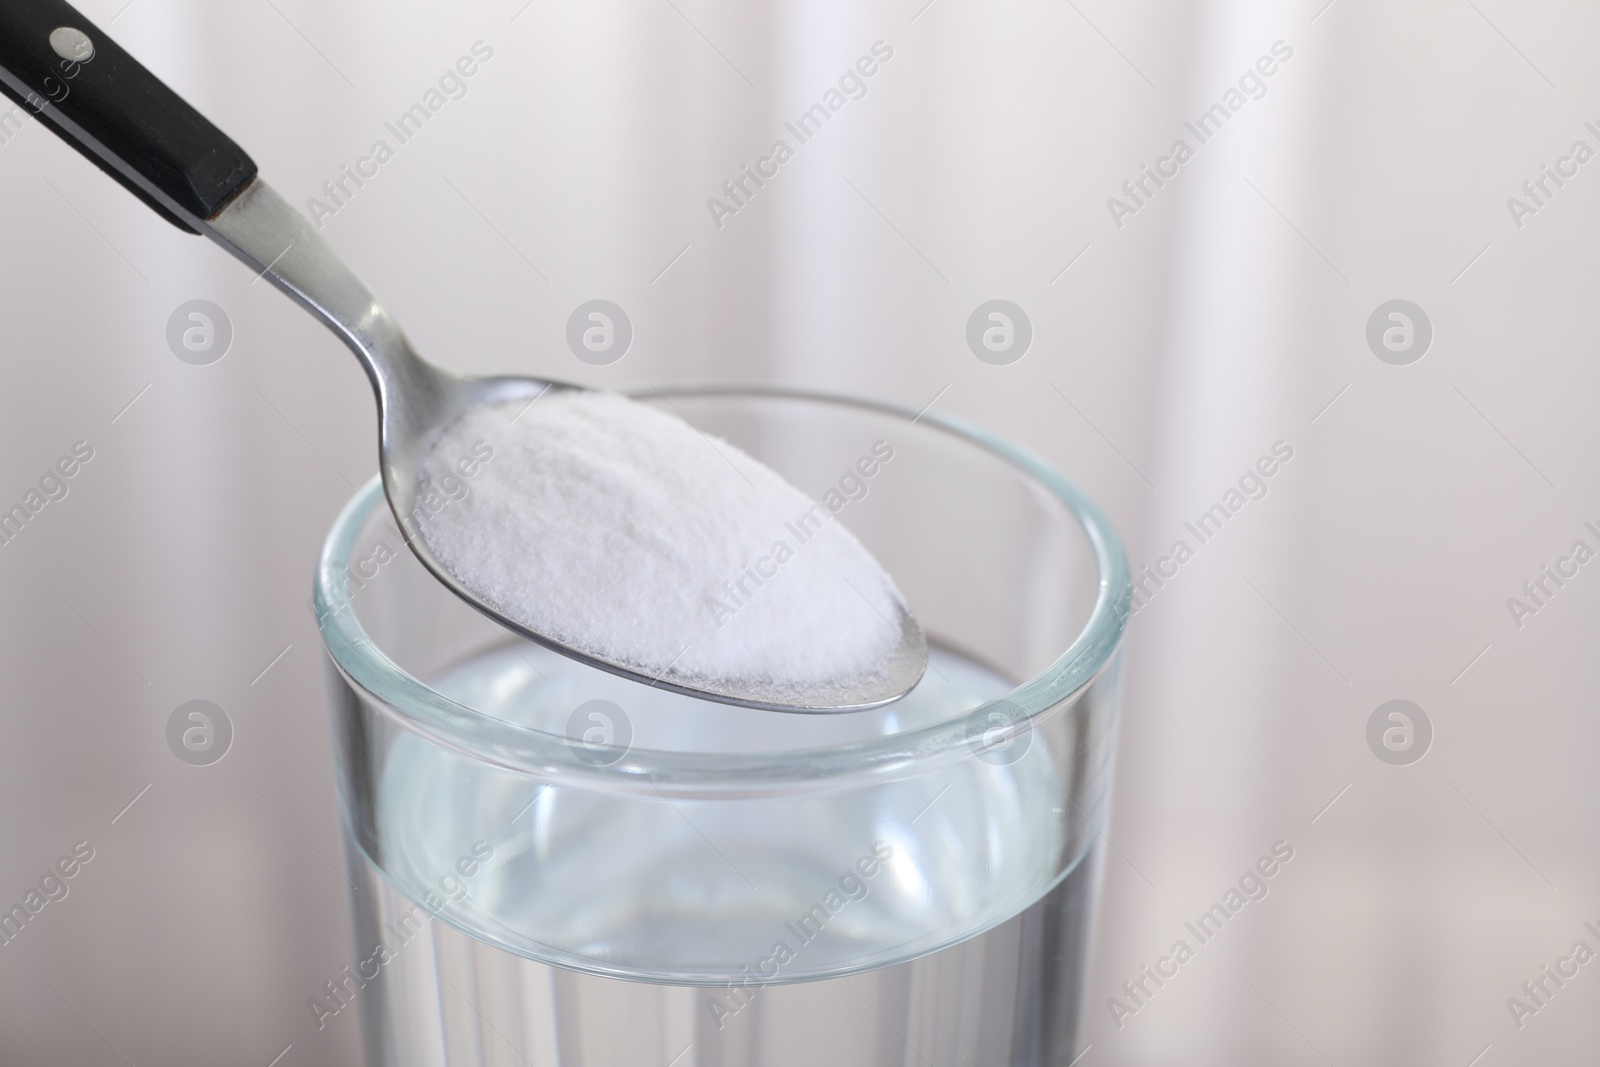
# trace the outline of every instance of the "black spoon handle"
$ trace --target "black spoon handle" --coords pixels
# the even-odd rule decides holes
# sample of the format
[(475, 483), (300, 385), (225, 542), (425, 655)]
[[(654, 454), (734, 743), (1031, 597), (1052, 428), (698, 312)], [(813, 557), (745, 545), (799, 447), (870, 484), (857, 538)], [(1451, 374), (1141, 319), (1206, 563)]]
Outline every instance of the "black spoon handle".
[(196, 222), (212, 218), (257, 175), (256, 165), (241, 148), (64, 0), (0, 0), (0, 92), (26, 109), (174, 225), (196, 233)]

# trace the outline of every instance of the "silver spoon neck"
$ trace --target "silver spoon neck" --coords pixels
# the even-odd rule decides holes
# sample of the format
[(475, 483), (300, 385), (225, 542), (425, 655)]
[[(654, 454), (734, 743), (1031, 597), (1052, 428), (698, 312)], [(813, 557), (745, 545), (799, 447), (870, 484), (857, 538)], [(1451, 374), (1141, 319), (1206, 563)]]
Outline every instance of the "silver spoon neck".
[(352, 350), (364, 366), (385, 411), (397, 397), (407, 396), (428, 380), (446, 374), (417, 355), (394, 318), (326, 242), (309, 221), (258, 177), (213, 218), (198, 223), (205, 234), (284, 292), (330, 327)]

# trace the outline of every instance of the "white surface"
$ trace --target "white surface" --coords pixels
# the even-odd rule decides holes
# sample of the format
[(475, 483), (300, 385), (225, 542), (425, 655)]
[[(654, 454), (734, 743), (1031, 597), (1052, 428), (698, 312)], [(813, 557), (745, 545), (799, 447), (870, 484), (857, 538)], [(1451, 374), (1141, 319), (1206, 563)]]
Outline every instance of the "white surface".
[(899, 646), (904, 600), (883, 568), (834, 516), (847, 500), (836, 488), (822, 501), (813, 501), (766, 466), (724, 440), (708, 436), (679, 417), (607, 392), (551, 391), (534, 399), (470, 411), (441, 434), (419, 470), (417, 513), (422, 534), (442, 566), (504, 616), (569, 647), (648, 676), (690, 686), (757, 683), (805, 704), (808, 693), (876, 676)]

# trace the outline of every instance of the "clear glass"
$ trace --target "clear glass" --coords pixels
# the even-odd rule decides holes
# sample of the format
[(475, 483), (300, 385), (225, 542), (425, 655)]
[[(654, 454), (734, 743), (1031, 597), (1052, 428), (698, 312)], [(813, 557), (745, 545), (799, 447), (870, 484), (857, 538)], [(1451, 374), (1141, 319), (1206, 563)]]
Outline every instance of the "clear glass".
[(328, 654), (340, 796), (356, 883), (357, 959), (312, 1007), (317, 1013), (360, 1012), (372, 1064), (554, 1064), (563, 1067), (779, 1067), (792, 1064), (1064, 1065), (1072, 1061), (1111, 780), (1120, 642), (1130, 601), (1126, 559), (1104, 516), (1059, 474), (1026, 452), (955, 420), (872, 402), (748, 387), (690, 387), (643, 396), (751, 453), (830, 508), (892, 572), (931, 640), (929, 671), (912, 695), (881, 710), (839, 715), (793, 715), (734, 708), (661, 691), (584, 666), (519, 639), (455, 599), (406, 553), (376, 480), (359, 492), (331, 530), (313, 594)]

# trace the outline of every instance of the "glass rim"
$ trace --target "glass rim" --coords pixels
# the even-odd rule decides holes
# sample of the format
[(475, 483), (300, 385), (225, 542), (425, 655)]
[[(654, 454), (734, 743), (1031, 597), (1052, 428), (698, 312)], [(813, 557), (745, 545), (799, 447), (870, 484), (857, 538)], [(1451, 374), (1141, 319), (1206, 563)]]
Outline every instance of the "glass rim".
[(699, 753), (633, 748), (618, 762), (598, 768), (579, 758), (568, 737), (489, 716), (442, 694), (400, 667), (368, 636), (342, 587), (357, 536), (376, 508), (387, 503), (377, 474), (345, 504), (323, 543), (313, 581), (313, 601), (325, 650), (340, 675), (401, 725), (465, 756), (506, 769), (543, 778), (600, 780), (615, 790), (653, 792), (668, 784), (684, 795), (722, 794), (730, 790), (750, 795), (797, 790), (813, 791), (825, 782), (925, 769), (972, 755), (966, 724), (1004, 707), (1012, 724), (1007, 736), (1025, 732), (1084, 690), (1114, 661), (1130, 617), (1132, 582), (1125, 551), (1107, 515), (1070, 480), (1030, 450), (956, 416), (912, 408), (894, 402), (784, 386), (728, 382), (711, 382), (616, 389), (631, 398), (732, 396), (796, 400), (866, 410), (928, 425), (993, 455), (1038, 484), (1067, 509), (1091, 543), (1097, 572), (1096, 602), (1078, 635), (1049, 665), (1008, 692), (957, 717), (896, 734), (774, 754)]

